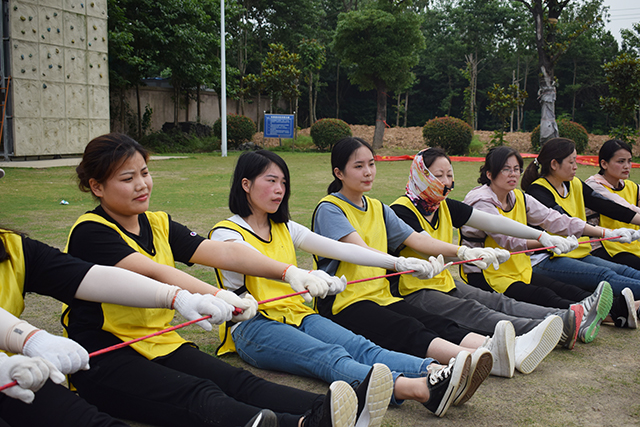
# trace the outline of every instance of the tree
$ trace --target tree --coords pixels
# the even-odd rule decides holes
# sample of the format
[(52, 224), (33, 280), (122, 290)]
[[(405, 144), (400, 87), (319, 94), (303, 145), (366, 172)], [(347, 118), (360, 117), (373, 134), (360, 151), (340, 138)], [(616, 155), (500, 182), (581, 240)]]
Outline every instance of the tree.
[(640, 58), (634, 57), (626, 53), (622, 53), (616, 60), (603, 65), (610, 92), (610, 96), (606, 97), (601, 97), (600, 102), (603, 109), (608, 112), (615, 115), (619, 126), (611, 129), (611, 136), (630, 142), (634, 141), (630, 138), (637, 134), (637, 123), (635, 128), (628, 126), (633, 122), (636, 117), (636, 113), (639, 109), (638, 104), (640, 97)]
[(622, 41), (622, 49), (626, 52), (635, 56), (640, 56), (640, 23), (634, 23), (631, 29), (621, 29)]
[(420, 28), (420, 18), (416, 13), (408, 9), (404, 3), (391, 0), (381, 0), (375, 3), (375, 8), (359, 10), (340, 14), (336, 31), (333, 41), (333, 48), (341, 59), (343, 64), (349, 67), (349, 81), (360, 86), (360, 90), (376, 89), (377, 109), (373, 144), (374, 148), (382, 148), (387, 111), (387, 92), (407, 86), (408, 81), (412, 78), (411, 68), (418, 63), (418, 51), (424, 49), (425, 43)]
[(525, 91), (520, 90), (518, 86), (514, 84), (510, 85), (507, 90), (498, 84), (494, 84), (493, 88), (487, 94), (490, 102), (486, 109), (500, 121), (500, 128), (495, 132), (494, 137), (491, 141), (493, 145), (504, 145), (504, 131), (507, 124), (507, 120), (518, 106), (523, 104), (528, 95)]
[(300, 60), (300, 56), (295, 53), (291, 53), (286, 50), (282, 44), (269, 44), (271, 50), (263, 62), (262, 79), (264, 83), (266, 92), (270, 94), (271, 106), (276, 105), (280, 98), (285, 98), (290, 102), (300, 95), (298, 87), (298, 81), (301, 71), (297, 68), (297, 64)]
[(588, 0), (578, 12), (575, 20), (564, 25), (559, 19), (563, 11), (569, 4), (571, 0), (517, 0), (527, 8), (533, 18), (535, 30), (535, 41), (538, 54), (539, 80), (539, 96), (541, 107), (540, 141), (541, 145), (549, 139), (558, 136), (558, 129), (555, 119), (556, 82), (554, 70), (556, 63), (569, 47), (574, 39), (587, 30), (593, 23), (601, 21), (602, 7), (602, 0)]
[[(317, 120), (315, 107), (317, 99), (317, 87), (319, 83), (319, 73), (326, 60), (325, 47), (316, 40), (303, 39), (298, 46), (299, 53), (302, 65), (302, 70), (305, 74), (305, 81), (307, 82), (309, 91), (309, 126), (313, 125)], [(315, 102), (314, 100), (314, 80), (316, 83)]]

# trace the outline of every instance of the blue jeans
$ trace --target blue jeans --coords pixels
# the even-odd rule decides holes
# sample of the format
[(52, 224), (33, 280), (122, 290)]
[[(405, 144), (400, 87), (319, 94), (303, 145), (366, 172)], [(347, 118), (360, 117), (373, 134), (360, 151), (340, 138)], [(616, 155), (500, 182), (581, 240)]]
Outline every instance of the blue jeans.
[[(422, 377), (427, 375), (427, 366), (436, 360), (429, 358), (424, 359), (383, 349), (370, 341), (317, 314), (308, 315), (298, 327), (267, 319), (259, 313), (253, 319), (243, 322), (234, 329), (233, 336), (237, 351), (241, 358), (248, 363), (259, 368), (283, 371), (299, 375), (319, 378), (330, 383), (337, 380), (342, 380), (348, 383), (364, 380), (374, 363), (384, 363), (392, 372), (394, 381), (401, 375), (412, 378)], [(393, 397), (392, 403), (397, 404), (401, 403)]]
[(614, 295), (620, 295), (621, 291), (627, 287), (631, 289), (636, 300), (640, 299), (640, 271), (634, 269), (624, 265), (612, 262), (590, 255), (580, 259), (574, 259), (566, 257), (547, 258), (533, 267), (534, 273), (544, 274), (562, 282), (568, 283), (589, 291), (593, 291), (602, 280), (609, 282), (612, 288)]

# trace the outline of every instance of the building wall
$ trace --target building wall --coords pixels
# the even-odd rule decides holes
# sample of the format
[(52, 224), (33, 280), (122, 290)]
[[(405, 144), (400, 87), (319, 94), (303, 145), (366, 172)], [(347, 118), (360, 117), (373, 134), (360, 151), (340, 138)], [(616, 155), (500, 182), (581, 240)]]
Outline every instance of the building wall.
[(11, 88), (13, 103), (14, 155), (21, 156), (82, 153), (90, 138), (109, 132), (109, 93), (107, 43), (107, 0), (9, 0), (11, 55)]
[[(164, 123), (169, 122), (174, 123), (174, 92), (173, 88), (150, 86), (143, 86), (139, 87), (141, 113), (144, 114), (146, 104), (152, 108), (151, 125), (150, 131), (156, 131), (161, 130)], [(201, 112), (200, 123), (212, 126), (220, 116), (220, 110), (217, 93), (210, 91), (201, 91), (200, 97), (201, 103), (200, 108)], [(189, 106), (189, 115), (187, 121), (186, 110), (184, 104), (185, 99), (183, 95), (178, 115), (178, 122), (189, 121), (193, 122), (197, 121), (197, 108), (195, 100), (191, 100)], [(244, 103), (244, 115), (256, 122), (256, 116), (257, 98)], [(126, 100), (129, 106), (129, 113), (137, 116), (137, 104), (135, 88), (127, 91)], [(227, 99), (227, 114), (243, 114), (238, 101)], [(127, 131), (115, 113), (112, 117), (112, 131)], [(262, 111), (269, 111), (269, 101), (268, 97), (261, 97), (260, 120), (262, 120)], [(281, 102), (280, 107), (285, 108), (286, 104)]]

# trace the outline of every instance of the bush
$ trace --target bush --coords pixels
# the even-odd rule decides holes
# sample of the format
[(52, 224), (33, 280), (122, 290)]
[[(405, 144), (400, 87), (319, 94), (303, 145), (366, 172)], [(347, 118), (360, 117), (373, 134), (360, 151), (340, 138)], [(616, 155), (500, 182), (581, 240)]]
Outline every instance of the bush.
[(445, 117), (430, 119), (423, 127), (423, 137), (426, 144), (430, 147), (442, 147), (448, 154), (455, 155), (462, 155), (467, 153), (473, 137), (473, 131), (470, 125), (459, 119), (447, 116)]
[[(236, 149), (243, 144), (252, 140), (256, 128), (254, 122), (248, 117), (241, 115), (229, 114), (227, 117), (227, 140), (230, 148)], [(221, 119), (218, 119), (213, 126), (213, 132), (216, 137), (221, 138)]]
[[(582, 154), (588, 146), (588, 134), (585, 128), (578, 123), (567, 120), (560, 120), (557, 122), (559, 134), (559, 137), (571, 139), (575, 142), (577, 154)], [(534, 152), (539, 152), (540, 148), (540, 124), (531, 132), (531, 145)]]
[(339, 119), (326, 118), (318, 121), (311, 126), (310, 133), (315, 146), (321, 151), (330, 151), (337, 142), (344, 137), (352, 136), (351, 130), (347, 123)]
[(192, 134), (184, 133), (178, 129), (172, 129), (166, 132), (161, 131), (152, 133), (141, 138), (139, 141), (143, 146), (153, 153), (159, 154), (170, 153), (182, 153), (205, 152), (209, 152), (220, 149), (220, 140), (212, 136), (200, 138)]

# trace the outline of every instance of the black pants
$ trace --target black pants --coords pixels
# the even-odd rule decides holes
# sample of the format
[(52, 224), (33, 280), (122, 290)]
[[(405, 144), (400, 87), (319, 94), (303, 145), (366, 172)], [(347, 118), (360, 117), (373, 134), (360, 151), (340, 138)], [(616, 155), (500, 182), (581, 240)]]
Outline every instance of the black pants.
[(298, 421), (317, 399), (322, 400), (323, 396), (266, 381), (243, 369), (234, 367), (185, 343), (170, 355), (150, 361), (129, 347), (117, 350), (92, 359), (90, 371), (80, 371), (72, 376), (72, 381), (82, 397), (104, 411), (120, 418), (161, 426), (217, 426), (224, 427), (243, 426), (264, 407), (273, 410), (278, 416), (280, 426), (297, 427)]
[(49, 379), (45, 384), (35, 395), (35, 400), (30, 405), (0, 393), (0, 427), (20, 427), (24, 426), (35, 427), (124, 427), (128, 425), (102, 412), (99, 412), (97, 408), (90, 404), (62, 385), (56, 385)]
[[(558, 281), (544, 275), (533, 273), (530, 285), (520, 281), (512, 283), (503, 294), (509, 297), (521, 301), (548, 307), (552, 307), (566, 309), (572, 304), (579, 301), (591, 295), (591, 293), (572, 285)], [(472, 273), (467, 275), (469, 284), (487, 291), (494, 292), (482, 273)]]
[(322, 310), (321, 314), (355, 333), (363, 336), (378, 345), (389, 350), (405, 353), (422, 358), (426, 357), (428, 347), (433, 339), (440, 337), (458, 345), (470, 331), (461, 327), (456, 323), (443, 317), (430, 314), (404, 301), (400, 301), (386, 306), (381, 306), (371, 301), (359, 301), (345, 308), (334, 316), (330, 310)]
[(628, 266), (637, 270), (640, 270), (640, 258), (633, 253), (627, 252), (623, 252), (619, 253), (612, 257), (609, 255), (603, 247), (601, 247), (591, 252), (591, 255), (593, 255), (608, 261)]

